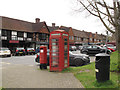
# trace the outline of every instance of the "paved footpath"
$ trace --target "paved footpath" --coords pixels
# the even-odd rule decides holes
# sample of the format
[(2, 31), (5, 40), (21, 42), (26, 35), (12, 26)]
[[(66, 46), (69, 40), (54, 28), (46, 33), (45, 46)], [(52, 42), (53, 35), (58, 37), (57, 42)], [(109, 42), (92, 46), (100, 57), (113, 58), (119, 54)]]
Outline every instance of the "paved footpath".
[(12, 65), (14, 66), (7, 67), (3, 67), (2, 70), (2, 86), (5, 88), (84, 88), (82, 84), (76, 79), (72, 73), (66, 73), (54, 72), (50, 72), (47, 70), (39, 70), (39, 66), (31, 65)]

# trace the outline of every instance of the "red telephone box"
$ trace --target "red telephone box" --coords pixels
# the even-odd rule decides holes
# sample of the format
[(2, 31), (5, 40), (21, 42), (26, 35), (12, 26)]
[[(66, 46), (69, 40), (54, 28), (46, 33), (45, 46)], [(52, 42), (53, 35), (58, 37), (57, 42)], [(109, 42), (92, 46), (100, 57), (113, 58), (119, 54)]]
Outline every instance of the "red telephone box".
[(63, 30), (56, 30), (50, 33), (49, 47), (50, 49), (50, 57), (49, 60), (50, 58), (49, 64), (50, 62), (50, 71), (61, 71), (65, 68), (69, 67), (69, 34)]
[(40, 59), (39, 57), (40, 61), (40, 69), (44, 69), (42, 68), (47, 69), (47, 47), (45, 46), (40, 46)]

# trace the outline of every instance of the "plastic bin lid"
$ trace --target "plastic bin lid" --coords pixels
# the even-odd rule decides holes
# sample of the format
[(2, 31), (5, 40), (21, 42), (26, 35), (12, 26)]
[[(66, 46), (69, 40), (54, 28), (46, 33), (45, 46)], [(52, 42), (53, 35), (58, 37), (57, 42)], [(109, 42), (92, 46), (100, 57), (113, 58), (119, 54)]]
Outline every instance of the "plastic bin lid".
[(99, 53), (99, 54), (94, 55), (96, 56), (111, 56), (109, 54), (103, 53)]

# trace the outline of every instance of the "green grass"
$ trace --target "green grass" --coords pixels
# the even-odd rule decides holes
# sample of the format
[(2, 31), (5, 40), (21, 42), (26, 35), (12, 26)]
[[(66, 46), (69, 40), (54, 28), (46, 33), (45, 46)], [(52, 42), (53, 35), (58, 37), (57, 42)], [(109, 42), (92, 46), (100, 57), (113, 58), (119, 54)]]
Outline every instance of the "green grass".
[(5, 90), (5, 88), (0, 87), (0, 90)]
[(118, 55), (118, 52), (118, 51), (114, 52), (113, 52), (110, 57), (110, 70), (113, 71), (119, 71), (119, 69), (118, 65), (120, 65), (118, 63), (119, 59), (118, 61), (118, 56), (120, 57), (120, 55)]
[[(120, 73), (118, 73), (115, 71), (118, 71), (118, 54), (119, 53), (115, 52), (111, 54), (110, 67), (110, 71), (113, 71), (111, 72), (110, 73), (110, 80), (106, 81), (107, 82), (98, 83), (96, 80), (95, 66), (95, 62), (92, 63), (81, 67), (70, 67), (63, 70), (62, 72), (72, 72), (77, 79), (82, 83), (85, 88), (118, 88), (118, 75), (120, 75)], [(115, 72), (113, 72), (114, 70)]]

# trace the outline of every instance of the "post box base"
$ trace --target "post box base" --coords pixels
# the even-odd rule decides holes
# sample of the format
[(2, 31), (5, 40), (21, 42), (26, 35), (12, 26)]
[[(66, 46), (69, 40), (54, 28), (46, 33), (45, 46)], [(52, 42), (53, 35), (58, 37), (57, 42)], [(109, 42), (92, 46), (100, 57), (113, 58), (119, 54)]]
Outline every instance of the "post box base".
[(40, 64), (40, 69), (47, 69), (47, 65), (45, 64)]

